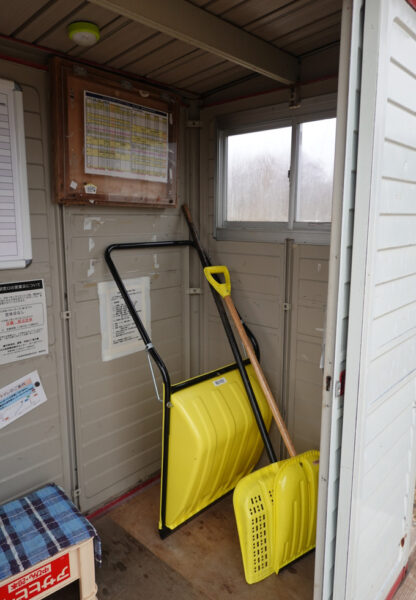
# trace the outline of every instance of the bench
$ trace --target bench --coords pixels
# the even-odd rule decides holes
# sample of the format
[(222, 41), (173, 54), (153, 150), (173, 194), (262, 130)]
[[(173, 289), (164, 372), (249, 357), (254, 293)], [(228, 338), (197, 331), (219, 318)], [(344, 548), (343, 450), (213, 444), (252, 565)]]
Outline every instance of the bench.
[(23, 497), (0, 506), (0, 600), (41, 600), (79, 578), (80, 600), (97, 600), (96, 594), (95, 571), (94, 559), (101, 564), (101, 546), (97, 532), (88, 520), (82, 515), (59, 487), (54, 484), (50, 484)]

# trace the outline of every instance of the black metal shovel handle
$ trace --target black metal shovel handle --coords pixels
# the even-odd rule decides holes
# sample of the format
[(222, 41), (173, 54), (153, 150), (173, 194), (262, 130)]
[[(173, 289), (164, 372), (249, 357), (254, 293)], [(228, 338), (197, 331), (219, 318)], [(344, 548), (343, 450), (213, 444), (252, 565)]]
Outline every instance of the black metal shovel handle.
[[(275, 453), (266, 427), (247, 373), (231, 326), (223, 305), (221, 299), (212, 287), (210, 287), (213, 297), (236, 363), (246, 391), (256, 422), (270, 462), (276, 462), (277, 458)], [(212, 266), (208, 256), (201, 246), (198, 234), (194, 225), (188, 205), (183, 205), (182, 209), (185, 216), (194, 245), (198, 253), (203, 268)], [(258, 348), (258, 344), (250, 330), (248, 330), (248, 337), (255, 339), (254, 349)], [(258, 358), (259, 360), (259, 355), (257, 351)]]

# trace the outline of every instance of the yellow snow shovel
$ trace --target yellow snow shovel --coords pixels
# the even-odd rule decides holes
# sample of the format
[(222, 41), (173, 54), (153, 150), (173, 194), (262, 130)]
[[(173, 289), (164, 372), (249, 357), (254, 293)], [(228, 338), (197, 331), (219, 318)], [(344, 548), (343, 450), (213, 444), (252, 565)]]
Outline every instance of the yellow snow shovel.
[[(207, 280), (222, 297), (237, 329), (282, 437), (289, 454), (289, 459), (274, 463), (250, 474), (239, 481), (234, 491), (233, 501), (246, 580), (248, 584), (260, 581), (315, 547), (319, 459), (319, 452), (313, 450), (297, 455), (289, 434), (265, 377), (233, 303), (231, 296), (231, 282), (227, 266), (214, 266), (203, 269)], [(224, 275), (224, 282), (220, 283), (213, 275)]]

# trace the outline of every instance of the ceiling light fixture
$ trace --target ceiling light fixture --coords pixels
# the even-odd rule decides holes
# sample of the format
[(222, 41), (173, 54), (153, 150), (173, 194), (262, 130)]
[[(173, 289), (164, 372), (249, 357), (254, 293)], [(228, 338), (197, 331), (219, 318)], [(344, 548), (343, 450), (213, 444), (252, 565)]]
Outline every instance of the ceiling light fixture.
[(91, 46), (95, 44), (100, 38), (100, 34), (98, 26), (93, 23), (84, 21), (78, 21), (72, 23), (68, 25), (67, 32), (70, 39), (77, 44), (81, 46)]

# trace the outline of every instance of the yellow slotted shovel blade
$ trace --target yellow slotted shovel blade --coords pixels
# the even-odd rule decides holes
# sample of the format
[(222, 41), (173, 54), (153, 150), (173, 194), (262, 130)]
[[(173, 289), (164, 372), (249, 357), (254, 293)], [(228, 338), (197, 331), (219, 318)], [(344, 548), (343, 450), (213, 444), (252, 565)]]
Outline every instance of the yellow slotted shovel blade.
[(317, 497), (319, 462), (319, 452), (312, 450), (288, 459), (269, 465), (250, 474), (239, 481), (234, 491), (233, 501), (246, 581), (250, 584), (259, 582), (310, 550), (315, 546)]
[[(223, 298), (245, 348), (283, 440), (290, 456), (288, 460), (273, 464), (257, 471), (241, 480), (237, 485), (234, 492), (234, 507), (246, 579), (248, 583), (254, 583), (263, 579), (298, 557), (315, 547), (317, 494), (318, 486), (319, 452), (311, 451), (297, 455), (288, 431), (231, 297), (231, 281), (227, 266), (211, 266), (204, 269), (207, 280)], [(213, 276), (224, 276), (223, 284)]]
[(281, 568), (295, 560), (315, 547), (316, 531), (317, 505), (319, 462), (319, 452), (311, 450), (282, 463), (280, 468), (277, 472), (274, 481), (274, 503), (273, 507), (274, 513), (274, 541), (273, 545), (274, 557), (274, 572), (278, 573)]
[(274, 517), (273, 511), (274, 481), (281, 466), (285, 461), (278, 463), (273, 463), (246, 476), (240, 480), (234, 490), (233, 499), (234, 509), (244, 569), (246, 581), (250, 584), (259, 582), (274, 572), (274, 555), (273, 551), (274, 533), (273, 521)]

